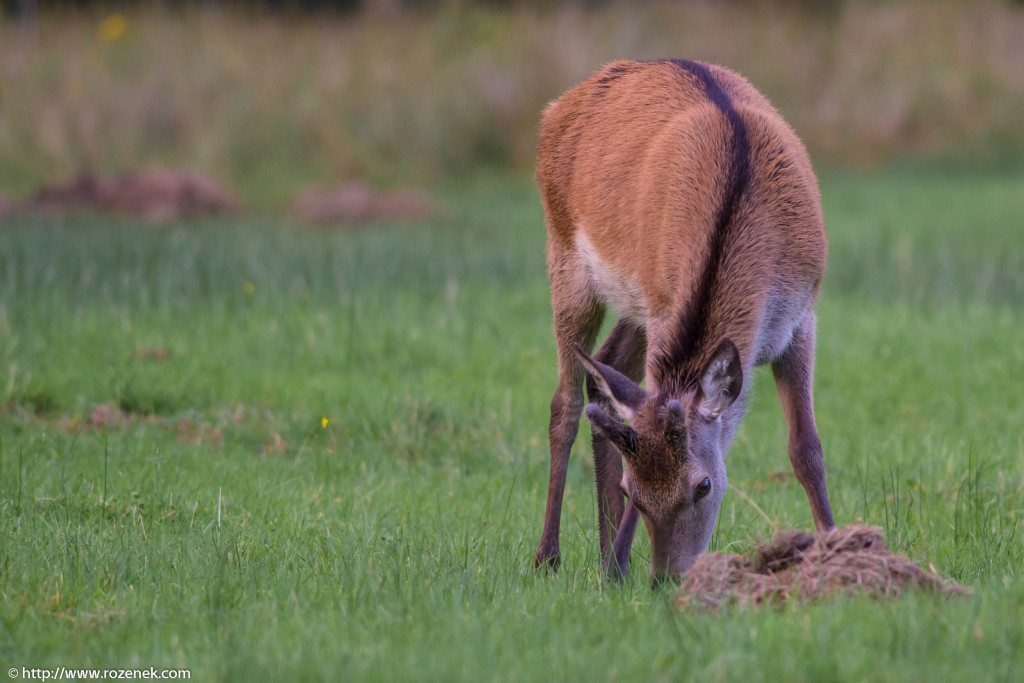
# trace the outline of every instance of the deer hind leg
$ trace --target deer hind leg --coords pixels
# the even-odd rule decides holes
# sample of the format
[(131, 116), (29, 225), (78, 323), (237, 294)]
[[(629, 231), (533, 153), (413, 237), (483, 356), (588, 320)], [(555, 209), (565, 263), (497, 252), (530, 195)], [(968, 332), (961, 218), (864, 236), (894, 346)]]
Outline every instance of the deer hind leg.
[(830, 530), (835, 527), (827, 492), (822, 449), (814, 418), (812, 389), (815, 340), (815, 316), (809, 312), (796, 329), (791, 342), (780, 358), (771, 364), (788, 430), (788, 452), (795, 475), (805, 490), (809, 500), (816, 528), (820, 531)]
[[(624, 499), (620, 484), (623, 470), (621, 457), (615, 446), (593, 429), (592, 442), (594, 458), (601, 557), (602, 563), (606, 563), (624, 511)], [(593, 358), (612, 367), (639, 384), (643, 376), (646, 347), (646, 338), (643, 330), (626, 318), (621, 318)], [(586, 382), (588, 400), (601, 406), (610, 414), (614, 413), (609, 400), (598, 390), (594, 381), (588, 376)]]
[(558, 384), (550, 405), (549, 441), (551, 462), (544, 528), (535, 559), (535, 566), (557, 569), (560, 564), (559, 535), (561, 510), (570, 452), (576, 437), (583, 406), (583, 388), (585, 371), (576, 359), (573, 345), (578, 344), (589, 353), (592, 349), (605, 312), (604, 306), (595, 296), (581, 269), (550, 267), (555, 331), (558, 356)]

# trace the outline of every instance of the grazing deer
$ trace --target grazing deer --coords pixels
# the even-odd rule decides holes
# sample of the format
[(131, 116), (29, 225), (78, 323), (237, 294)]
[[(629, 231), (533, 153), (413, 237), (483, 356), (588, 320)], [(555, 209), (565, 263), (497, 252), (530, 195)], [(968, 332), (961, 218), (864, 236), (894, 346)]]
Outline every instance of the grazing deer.
[[(644, 519), (651, 541), (652, 578), (683, 573), (708, 546), (726, 488), (725, 454), (741, 419), (753, 366), (771, 363), (789, 434), (788, 452), (794, 472), (807, 493), (817, 529), (834, 529), (811, 398), (816, 323), (812, 308), (825, 269), (827, 246), (817, 183), (803, 144), (768, 102), (742, 77), (724, 68), (694, 61), (613, 62), (548, 105), (542, 121), (536, 174), (546, 214), (548, 260), (559, 367), (549, 426), (551, 469), (544, 527), (535, 563), (558, 568), (560, 515), (569, 455), (583, 408), (584, 379), (590, 402), (585, 411), (592, 425), (601, 553), (609, 576), (624, 577), (638, 516)], [(593, 358), (589, 356), (609, 303), (622, 316)]]

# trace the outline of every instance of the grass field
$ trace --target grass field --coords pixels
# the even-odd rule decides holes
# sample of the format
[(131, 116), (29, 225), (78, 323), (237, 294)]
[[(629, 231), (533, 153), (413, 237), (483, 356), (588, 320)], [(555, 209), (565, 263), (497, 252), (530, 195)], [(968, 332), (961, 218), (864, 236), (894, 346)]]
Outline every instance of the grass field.
[[(540, 533), (547, 476), (546, 419), (555, 372), (540, 209), (533, 186), (521, 179), (492, 178), (447, 188), (448, 215), (432, 223), (323, 234), (262, 217), (159, 227), (94, 218), (45, 221), (21, 218), (0, 227), (0, 666), (182, 667), (196, 680), (580, 680), (1012, 680), (1024, 665), (1024, 389), (1024, 252), (1021, 248), (1024, 174), (946, 175), (919, 171), (875, 174), (825, 173), (823, 188), (831, 241), (830, 268), (818, 309), (817, 411), (837, 523), (863, 522), (884, 526), (891, 546), (972, 587), (973, 595), (948, 602), (921, 594), (890, 602), (855, 599), (780, 611), (679, 614), (669, 608), (670, 589), (651, 590), (646, 580), (647, 536), (638, 533), (633, 575), (623, 588), (604, 586), (600, 576), (586, 426), (574, 452), (563, 519), (563, 569), (554, 577), (538, 576), (529, 565)], [(782, 526), (811, 526), (806, 496), (788, 472), (785, 429), (769, 374), (757, 374), (753, 404), (728, 458), (730, 483), (711, 547), (739, 551), (772, 534), (772, 526), (732, 488), (742, 491)], [(125, 410), (131, 420), (77, 430), (98, 404)]]

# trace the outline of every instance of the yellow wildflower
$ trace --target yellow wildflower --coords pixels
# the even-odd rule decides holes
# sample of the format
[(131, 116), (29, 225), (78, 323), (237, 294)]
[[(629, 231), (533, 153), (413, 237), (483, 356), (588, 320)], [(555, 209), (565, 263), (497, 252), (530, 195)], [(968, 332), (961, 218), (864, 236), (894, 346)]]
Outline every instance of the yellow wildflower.
[(255, 293), (255, 287), (254, 283), (250, 281), (246, 281), (243, 287), (246, 294), (251, 295)]
[(128, 21), (121, 13), (115, 13), (105, 18), (99, 25), (99, 35), (102, 42), (112, 42), (124, 36), (128, 27)]
[(328, 426), (329, 422), (328, 418), (323, 416), (322, 421), (322, 427), (325, 428)]

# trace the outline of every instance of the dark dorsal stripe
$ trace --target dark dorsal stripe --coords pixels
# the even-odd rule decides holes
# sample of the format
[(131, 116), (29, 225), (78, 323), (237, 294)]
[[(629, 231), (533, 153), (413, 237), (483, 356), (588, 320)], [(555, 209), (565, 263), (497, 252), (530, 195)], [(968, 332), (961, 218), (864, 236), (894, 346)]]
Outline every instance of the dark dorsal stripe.
[(608, 69), (603, 77), (599, 78), (596, 83), (600, 92), (606, 91), (610, 86), (624, 74), (630, 73), (634, 70), (630, 64), (621, 64)]
[(750, 170), (750, 147), (745, 124), (734, 108), (731, 100), (704, 64), (687, 60), (666, 60), (699, 81), (706, 96), (723, 114), (729, 122), (732, 133), (732, 155), (729, 165), (726, 190), (710, 236), (708, 254), (700, 278), (689, 299), (680, 312), (671, 343), (666, 353), (655, 361), (662, 392), (677, 393), (695, 385), (701, 368), (694, 366), (702, 347), (718, 340), (706, 340), (709, 319), (727, 246), (740, 200), (749, 182)]

